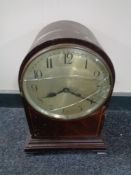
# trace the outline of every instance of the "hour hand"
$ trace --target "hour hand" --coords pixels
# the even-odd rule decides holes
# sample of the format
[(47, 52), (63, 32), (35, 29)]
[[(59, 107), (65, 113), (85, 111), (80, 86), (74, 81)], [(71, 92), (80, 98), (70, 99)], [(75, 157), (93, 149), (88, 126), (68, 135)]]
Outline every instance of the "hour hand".
[(48, 95), (43, 98), (53, 97), (57, 95), (57, 93), (53, 92), (51, 92), (47, 94)]
[(47, 94), (44, 98), (47, 98), (54, 97), (63, 92), (63, 90), (62, 90), (58, 92), (51, 92)]

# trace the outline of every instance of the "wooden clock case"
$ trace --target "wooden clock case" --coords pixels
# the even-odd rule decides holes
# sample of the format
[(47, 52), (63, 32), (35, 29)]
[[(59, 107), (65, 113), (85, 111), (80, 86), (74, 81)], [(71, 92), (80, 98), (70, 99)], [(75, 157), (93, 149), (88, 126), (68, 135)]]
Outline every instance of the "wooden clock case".
[[(19, 72), (19, 86), (23, 101), (25, 111), (30, 133), (29, 135), (27, 144), (24, 151), (30, 152), (34, 151), (39, 151), (49, 149), (78, 149), (101, 150), (105, 150), (106, 146), (102, 138), (101, 137), (101, 133), (104, 121), (105, 115), (105, 111), (108, 106), (109, 101), (113, 90), (115, 79), (115, 75), (114, 68), (111, 61), (107, 55), (100, 46), (92, 33), (89, 29), (82, 25), (78, 23), (71, 21), (59, 21), (53, 23), (42, 29), (36, 38), (30, 50), (27, 55), (24, 59), (21, 65)], [(111, 85), (111, 89), (110, 93), (108, 97), (102, 106), (96, 111), (88, 116), (79, 119), (67, 120), (54, 119), (44, 115), (34, 110), (32, 106), (28, 103), (22, 92), (22, 88), (21, 84), (22, 78), (22, 73), (25, 66), (28, 61), (38, 52), (53, 45), (62, 44), (62, 43), (75, 44), (89, 48), (101, 56), (105, 60), (109, 67), (112, 73), (112, 77), (113, 81)]]

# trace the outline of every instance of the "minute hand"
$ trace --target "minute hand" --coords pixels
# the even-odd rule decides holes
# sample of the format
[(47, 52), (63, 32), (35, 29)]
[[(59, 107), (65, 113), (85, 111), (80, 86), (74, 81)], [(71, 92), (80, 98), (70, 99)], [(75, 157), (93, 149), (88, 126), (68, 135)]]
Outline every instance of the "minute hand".
[[(68, 88), (64, 88), (63, 91), (66, 92), (67, 92), (81, 98), (82, 99), (86, 98), (84, 97), (79, 93), (76, 93), (72, 91)], [(88, 98), (85, 100), (90, 101), (91, 105), (93, 103), (97, 103), (95, 101)]]

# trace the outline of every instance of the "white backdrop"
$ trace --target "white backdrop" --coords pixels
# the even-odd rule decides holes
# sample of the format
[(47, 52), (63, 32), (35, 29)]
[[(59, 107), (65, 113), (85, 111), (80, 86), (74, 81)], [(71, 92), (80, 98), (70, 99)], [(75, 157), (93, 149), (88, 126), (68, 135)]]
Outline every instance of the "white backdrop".
[(91, 29), (102, 46), (107, 53), (110, 57), (115, 67), (116, 73), (116, 82), (114, 92), (131, 92), (131, 26), (131, 0), (0, 0), (0, 91), (13, 90), (18, 90), (18, 85), (17, 81), (18, 71), (23, 58), (27, 53), (35, 37), (42, 27), (54, 21), (61, 20), (73, 20), (81, 23)]

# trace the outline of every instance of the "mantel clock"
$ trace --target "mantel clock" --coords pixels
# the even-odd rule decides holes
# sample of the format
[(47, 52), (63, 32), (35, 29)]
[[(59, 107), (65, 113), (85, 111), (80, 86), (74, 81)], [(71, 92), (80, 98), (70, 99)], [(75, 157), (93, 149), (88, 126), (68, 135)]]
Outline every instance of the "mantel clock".
[(80, 149), (101, 150), (105, 150), (105, 145), (101, 136), (101, 131), (103, 126), (105, 110), (106, 110), (113, 90), (115, 78), (114, 68), (110, 59), (101, 47), (90, 30), (84, 26), (76, 22), (70, 21), (59, 21), (52, 23), (42, 29), (36, 38), (30, 50), (22, 62), (19, 73), (19, 86), (22, 97), (30, 132), (27, 144), (24, 151), (38, 151), (48, 149), (65, 149), (69, 148)]

